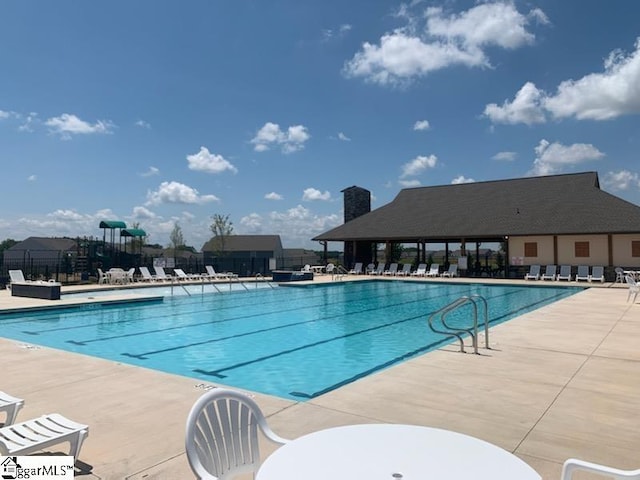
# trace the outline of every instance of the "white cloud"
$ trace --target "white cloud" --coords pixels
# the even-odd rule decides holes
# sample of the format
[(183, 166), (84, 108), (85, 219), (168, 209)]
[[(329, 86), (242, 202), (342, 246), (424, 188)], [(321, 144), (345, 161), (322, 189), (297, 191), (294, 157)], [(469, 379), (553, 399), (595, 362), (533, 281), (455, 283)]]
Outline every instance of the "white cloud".
[(531, 173), (535, 175), (548, 175), (555, 174), (562, 171), (564, 167), (576, 165), (585, 162), (599, 159), (604, 157), (604, 153), (600, 152), (597, 148), (590, 144), (578, 143), (566, 146), (556, 142), (551, 143), (543, 138), (535, 149), (536, 156)]
[(135, 122), (136, 127), (137, 126), (146, 129), (151, 129), (151, 125), (147, 122), (143, 120), (139, 120)]
[(330, 192), (326, 191), (324, 193), (314, 188), (306, 188), (303, 193), (302, 201), (310, 201), (321, 200), (326, 201), (331, 199), (331, 195)]
[(640, 174), (626, 170), (622, 170), (617, 172), (611, 171), (607, 172), (604, 176), (602, 182), (605, 187), (612, 190), (627, 190), (631, 188), (640, 188)]
[(272, 145), (280, 146), (283, 153), (288, 154), (303, 149), (305, 142), (311, 139), (306, 127), (300, 125), (290, 126), (286, 132), (281, 130), (279, 125), (268, 121), (264, 126), (260, 128), (251, 142), (255, 145), (254, 150), (258, 152), (263, 152), (269, 150)]
[(493, 123), (499, 123), (512, 124), (523, 123), (529, 125), (537, 123), (544, 123), (546, 119), (544, 113), (542, 104), (544, 99), (543, 94), (533, 83), (527, 82), (516, 94), (513, 102), (505, 101), (501, 107), (494, 103), (486, 105), (484, 112), (484, 116), (488, 117)]
[(188, 168), (195, 171), (201, 171), (215, 174), (224, 172), (226, 169), (236, 174), (238, 169), (229, 162), (221, 155), (215, 154), (211, 154), (207, 148), (201, 147), (199, 152), (191, 155), (187, 155), (188, 164)]
[(417, 187), (421, 186), (421, 182), (419, 180), (415, 179), (410, 179), (412, 180), (400, 180), (398, 181), (399, 185), (405, 188)]
[(603, 72), (589, 74), (577, 80), (562, 81), (553, 95), (537, 89), (533, 83), (527, 82), (516, 95), (513, 102), (505, 101), (503, 105), (489, 104), (485, 107), (484, 115), (495, 123), (524, 123), (529, 124), (546, 122), (546, 116), (550, 115), (557, 119), (570, 118), (596, 120), (606, 120), (628, 114), (640, 114), (640, 37), (636, 42), (634, 51), (628, 54), (620, 50), (615, 50), (605, 59)]
[(263, 219), (258, 213), (252, 213), (246, 216), (245, 216), (240, 219), (240, 224), (243, 228), (246, 233), (257, 234), (262, 233)]
[(434, 154), (427, 156), (418, 156), (409, 162), (402, 166), (402, 173), (400, 177), (401, 179), (410, 176), (415, 176), (430, 168), (434, 168), (437, 163), (437, 158)]
[(282, 200), (283, 198), (283, 196), (275, 192), (272, 192), (265, 194), (264, 198), (270, 200)]
[(34, 131), (34, 125), (38, 122), (37, 113), (32, 112), (25, 116), (19, 115), (18, 118), (23, 119), (22, 124), (18, 127), (18, 131), (23, 132), (29, 132), (29, 133)]
[(343, 133), (344, 132), (339, 132), (338, 135), (338, 139), (344, 141), (350, 141), (352, 140)]
[[(264, 227), (263, 230), (268, 231), (279, 232), (287, 242), (286, 247), (290, 247), (311, 246), (310, 238), (318, 234), (340, 225), (343, 220), (340, 216), (335, 214), (323, 215), (317, 215), (301, 205), (295, 207), (283, 212), (272, 211), (269, 215), (269, 225)], [(316, 248), (318, 244), (313, 244)]]
[(349, 24), (341, 24), (337, 30), (333, 29), (326, 29), (322, 30), (323, 41), (328, 41), (335, 38), (340, 38), (346, 35), (353, 27)]
[(466, 178), (464, 175), (460, 175), (451, 180), (451, 184), (455, 184), (472, 183), (476, 181), (472, 178)]
[(168, 203), (189, 204), (201, 204), (220, 200), (214, 195), (200, 195), (197, 190), (184, 184), (174, 181), (169, 182), (162, 182), (156, 191), (148, 191), (146, 206)]
[(4, 119), (9, 118), (10, 114), (9, 112), (4, 111), (0, 110), (0, 119)]
[(504, 151), (498, 153), (492, 157), (492, 159), (500, 161), (513, 161), (517, 158), (517, 153), (515, 152), (508, 151)]
[(155, 213), (143, 206), (137, 206), (133, 208), (132, 219), (136, 220), (155, 219), (159, 217)]
[(401, 84), (434, 71), (456, 65), (471, 67), (489, 67), (490, 63), (484, 51), (486, 47), (499, 47), (505, 49), (514, 49), (532, 43), (536, 37), (526, 29), (531, 20), (540, 23), (545, 13), (538, 9), (527, 15), (520, 14), (511, 1), (494, 1), (477, 5), (464, 12), (447, 15), (442, 8), (429, 7), (421, 15), (413, 15), (407, 5), (403, 5), (398, 16), (406, 19), (407, 25), (392, 32), (384, 34), (377, 45), (365, 41), (360, 50), (344, 65), (344, 74), (350, 77), (362, 77), (371, 82), (383, 85)]
[(630, 54), (626, 54), (620, 50), (612, 51), (604, 63), (604, 72), (589, 74), (578, 80), (571, 80), (563, 81), (559, 86), (555, 95), (546, 99), (545, 108), (556, 118), (574, 117), (580, 119), (605, 120), (627, 114), (640, 113), (640, 38), (635, 43), (635, 51)]
[(159, 169), (153, 166), (150, 166), (148, 170), (140, 175), (143, 177), (147, 177), (154, 176), (159, 174)]
[(430, 125), (428, 121), (429, 120), (418, 120), (420, 121), (416, 121), (413, 127), (413, 130), (418, 131), (425, 131), (430, 129)]
[(45, 121), (45, 125), (49, 127), (51, 132), (59, 135), (64, 139), (71, 139), (71, 135), (86, 134), (107, 134), (111, 133), (114, 126), (109, 120), (98, 120), (95, 124), (91, 124), (78, 118), (76, 115), (65, 113), (57, 117), (52, 117)]
[(37, 177), (34, 173), (34, 175), (30, 175), (27, 179), (29, 182), (33, 182), (37, 180)]

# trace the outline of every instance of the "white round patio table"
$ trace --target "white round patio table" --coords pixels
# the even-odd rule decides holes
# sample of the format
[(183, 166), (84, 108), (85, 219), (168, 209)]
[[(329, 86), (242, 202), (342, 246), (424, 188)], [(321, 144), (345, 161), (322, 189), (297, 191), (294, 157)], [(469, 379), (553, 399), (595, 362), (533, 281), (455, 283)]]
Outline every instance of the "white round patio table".
[(484, 480), (541, 480), (541, 476), (515, 455), (497, 446), (477, 438), (451, 431), (421, 426), (389, 424), (367, 424), (340, 427), (323, 430), (300, 437), (282, 446), (267, 458), (257, 473), (256, 480), (453, 480), (463, 479)]

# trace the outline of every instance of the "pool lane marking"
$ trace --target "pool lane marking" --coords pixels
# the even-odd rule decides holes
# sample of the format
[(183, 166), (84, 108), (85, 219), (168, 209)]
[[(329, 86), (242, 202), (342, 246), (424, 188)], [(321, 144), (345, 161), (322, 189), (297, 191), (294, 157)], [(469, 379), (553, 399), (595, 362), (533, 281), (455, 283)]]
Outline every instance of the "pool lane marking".
[[(211, 312), (218, 312), (231, 310), (239, 308), (244, 308), (244, 305), (237, 305), (221, 307), (214, 305), (203, 309), (195, 309), (188, 311), (183, 311), (169, 316), (171, 317), (181, 315), (203, 314)], [(45, 333), (78, 329), (91, 328), (101, 323), (88, 323), (90, 324), (76, 325), (46, 329), (42, 329), (37, 331), (23, 330), (22, 333), (33, 335), (38, 335), (41, 333)], [(137, 318), (135, 319), (118, 320), (109, 322), (109, 326), (131, 323), (141, 320)], [(57, 319), (59, 315), (54, 316), (38, 317), (32, 321), (45, 321), (53, 319)], [(261, 305), (278, 304), (283, 302), (278, 298), (271, 301), (262, 303)], [(86, 312), (83, 313), (79, 312), (72, 316), (83, 320), (86, 316)], [(291, 291), (284, 291), (287, 289), (277, 290), (277, 294), (286, 295), (291, 295)], [(159, 310), (167, 310), (167, 303), (152, 308)], [(8, 322), (5, 324), (18, 323), (16, 324), (24, 323), (26, 319), (22, 318), (12, 322)], [(122, 310), (118, 308), (104, 310), (105, 312), (114, 311), (116, 314)], [(363, 299), (380, 297), (380, 296), (373, 293)], [(179, 328), (186, 328), (190, 325), (184, 325)], [(147, 306), (146, 313), (152, 309)], [(204, 323), (193, 324), (198, 327)], [(384, 296), (393, 296), (392, 292)], [(311, 305), (310, 307), (318, 306), (322, 303), (315, 305)], [(100, 308), (94, 308), (92, 311), (98, 310)], [(418, 288), (412, 291), (419, 292)], [(199, 299), (197, 303), (202, 303)], [(316, 295), (310, 295), (312, 298)], [(195, 302), (186, 302), (196, 304)], [(339, 303), (348, 303), (346, 301)], [(156, 332), (152, 330), (150, 333)]]
[[(337, 383), (310, 394), (303, 392), (290, 392), (289, 395), (302, 398), (311, 399), (334, 390), (355, 381), (365, 377), (373, 373), (417, 355), (421, 353), (425, 353), (433, 349), (438, 346), (452, 341), (451, 337), (445, 337), (439, 341), (433, 342), (425, 346), (403, 354), (390, 360), (384, 362), (359, 373)], [(532, 303), (527, 306), (489, 320), (489, 325), (499, 323), (507, 318), (511, 318), (515, 312), (526, 310), (530, 310), (532, 306), (547, 302), (544, 299), (536, 302)], [(565, 298), (566, 296), (559, 293), (552, 298)]]
[[(142, 331), (85, 340), (66, 340), (69, 343), (81, 346), (91, 343), (143, 335), (158, 333), (175, 330), (184, 329), (206, 325), (219, 324), (239, 320), (243, 320), (268, 315), (274, 315), (286, 312), (294, 311), (298, 311), (300, 307), (293, 307), (289, 309), (276, 310), (269, 312), (258, 312), (248, 315), (239, 316), (211, 321), (200, 322), (158, 329)], [(366, 300), (370, 298), (393, 297), (395, 292), (383, 295), (371, 295), (361, 300)], [(200, 314), (225, 310), (225, 308), (217, 309), (203, 310), (196, 313)], [(133, 322), (140, 319), (126, 320), (113, 322), (108, 325)], [(95, 327), (95, 323), (84, 326), (65, 327), (69, 329)], [(321, 306), (325, 303), (324, 301), (315, 304), (306, 306), (306, 308), (312, 308)], [(332, 305), (336, 305), (350, 303), (352, 300), (346, 300)], [(38, 335), (40, 332), (23, 332), (24, 333)], [(61, 326), (59, 330), (63, 330), (66, 328)], [(274, 301), (273, 303), (283, 303)], [(238, 308), (237, 306), (228, 308)], [(430, 298), (439, 298), (436, 296)], [(413, 291), (418, 292), (418, 290)]]
[[(394, 308), (402, 305), (425, 301), (423, 299), (400, 303), (390, 304), (383, 307), (377, 306), (347, 313), (341, 312), (337, 314), (329, 316), (321, 317), (303, 321), (286, 324), (255, 331), (246, 332), (229, 336), (210, 339), (199, 342), (195, 342), (137, 354), (133, 354), (127, 352), (120, 354), (129, 357), (141, 359), (148, 359), (149, 356), (170, 351), (174, 351), (217, 342), (234, 338), (239, 338), (272, 330), (275, 330), (287, 327), (293, 327), (310, 323), (314, 323), (353, 315), (357, 315), (368, 312), (389, 308)], [(292, 311), (298, 311), (300, 308), (296, 308)]]
[[(388, 323), (338, 336), (303, 345), (272, 354), (257, 358), (214, 370), (192, 369), (195, 373), (222, 378), (228, 377), (220, 373), (239, 368), (249, 365), (292, 353), (298, 351), (350, 337), (384, 328), (391, 327), (405, 322), (422, 318), (427, 318), (432, 312), (428, 312), (423, 314)], [(535, 305), (548, 303), (548, 299), (541, 299), (526, 306), (499, 316), (494, 319), (489, 320), (490, 325), (505, 319), (506, 318), (513, 318), (515, 313), (523, 310), (530, 309)], [(505, 292), (501, 297), (516, 292)], [(558, 294), (550, 298), (562, 296)], [(386, 361), (381, 368), (386, 366)], [(444, 340), (450, 340), (449, 338)]]

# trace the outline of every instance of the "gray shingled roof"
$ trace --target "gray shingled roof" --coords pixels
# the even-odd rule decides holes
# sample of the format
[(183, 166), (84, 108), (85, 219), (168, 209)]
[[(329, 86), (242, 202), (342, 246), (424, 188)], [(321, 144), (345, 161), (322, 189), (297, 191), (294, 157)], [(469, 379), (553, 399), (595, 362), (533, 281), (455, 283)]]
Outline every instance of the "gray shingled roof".
[[(225, 243), (225, 251), (229, 252), (240, 251), (278, 251), (282, 249), (281, 239), (279, 235), (234, 235), (236, 234), (227, 236)], [(203, 245), (202, 250), (205, 251), (212, 251), (216, 249), (212, 246), (213, 238)]]
[(582, 173), (403, 189), (392, 202), (331, 230), (313, 238), (322, 241), (349, 241), (354, 240), (411, 242), (421, 240), (493, 239), (511, 235), (539, 235), (640, 233), (640, 207), (600, 190), (597, 172)]

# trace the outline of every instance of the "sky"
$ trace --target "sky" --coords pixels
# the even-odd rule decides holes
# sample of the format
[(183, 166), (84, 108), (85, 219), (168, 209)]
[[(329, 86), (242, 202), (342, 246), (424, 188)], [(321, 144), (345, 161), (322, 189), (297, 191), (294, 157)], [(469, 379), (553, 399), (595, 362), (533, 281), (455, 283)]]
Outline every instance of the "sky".
[(121, 220), (148, 232), (147, 242), (168, 246), (171, 231), (178, 225), (187, 244), (198, 249), (210, 238), (213, 215), (228, 215), (235, 234), (279, 234), (285, 248), (323, 248), (310, 238), (343, 223), (343, 189), (355, 185), (371, 190), (373, 209), (389, 203), (404, 188), (597, 170), (602, 190), (640, 205), (640, 22), (640, 2), (633, 0), (517, 0), (511, 1), (269, 0), (113, 0), (106, 2), (3, 0), (0, 4), (0, 178), (1, 187), (0, 239), (21, 240), (30, 236), (101, 236), (100, 220)]

